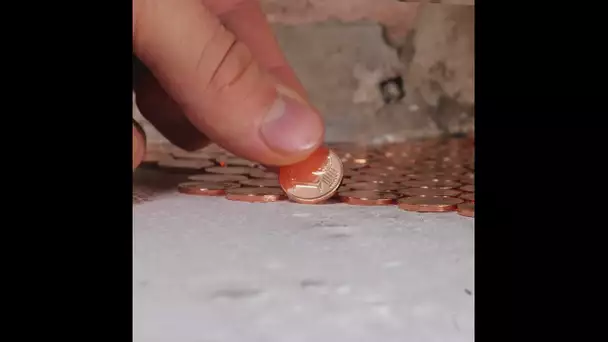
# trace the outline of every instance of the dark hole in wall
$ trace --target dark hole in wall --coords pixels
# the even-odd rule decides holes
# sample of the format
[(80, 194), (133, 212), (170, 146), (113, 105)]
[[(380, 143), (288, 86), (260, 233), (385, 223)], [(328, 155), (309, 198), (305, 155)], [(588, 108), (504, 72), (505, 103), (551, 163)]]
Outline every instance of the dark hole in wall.
[(379, 84), (380, 90), (385, 104), (395, 103), (399, 101), (405, 97), (405, 94), (403, 78), (401, 76), (397, 76), (381, 81)]

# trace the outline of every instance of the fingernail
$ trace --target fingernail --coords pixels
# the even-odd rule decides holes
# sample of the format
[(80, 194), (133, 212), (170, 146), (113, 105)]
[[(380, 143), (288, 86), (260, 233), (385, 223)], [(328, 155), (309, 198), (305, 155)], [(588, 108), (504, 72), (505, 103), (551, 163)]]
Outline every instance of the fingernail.
[(321, 119), (314, 109), (309, 106), (304, 99), (291, 89), (281, 86), (277, 86), (277, 98), (267, 114), (261, 127), (261, 134), (264, 140), (270, 148), (280, 153), (295, 153), (309, 150), (317, 146), (322, 138), (323, 130)]

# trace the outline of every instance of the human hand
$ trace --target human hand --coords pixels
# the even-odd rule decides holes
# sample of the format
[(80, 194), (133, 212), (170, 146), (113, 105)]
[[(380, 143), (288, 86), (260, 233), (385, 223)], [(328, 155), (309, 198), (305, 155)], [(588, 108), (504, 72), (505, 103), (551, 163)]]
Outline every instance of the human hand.
[[(143, 116), (174, 144), (186, 150), (202, 148), (211, 140), (237, 155), (268, 165), (287, 165), (303, 160), (321, 144), (325, 132), (320, 114), (307, 102), (304, 89), (287, 63), (256, 0), (133, 0), (133, 19), (134, 87), (137, 105)], [(144, 136), (133, 126), (133, 169), (141, 162), (144, 154)]]

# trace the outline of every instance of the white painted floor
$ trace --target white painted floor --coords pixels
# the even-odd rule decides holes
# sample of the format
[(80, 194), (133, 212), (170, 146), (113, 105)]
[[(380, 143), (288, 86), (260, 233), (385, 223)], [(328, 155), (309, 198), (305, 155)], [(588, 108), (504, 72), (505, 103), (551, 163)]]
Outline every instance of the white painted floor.
[(288, 203), (253, 204), (177, 194), (167, 194), (150, 202), (133, 206), (134, 243), (133, 322), (134, 342), (343, 342), (472, 342), (474, 338), (474, 220), (454, 214), (421, 214), (406, 212), (394, 207), (361, 207), (338, 204), (313, 206)]

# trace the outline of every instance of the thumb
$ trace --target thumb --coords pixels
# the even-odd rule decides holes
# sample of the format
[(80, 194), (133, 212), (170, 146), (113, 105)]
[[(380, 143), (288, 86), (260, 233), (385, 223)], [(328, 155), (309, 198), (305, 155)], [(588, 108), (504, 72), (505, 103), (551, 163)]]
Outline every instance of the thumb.
[(133, 30), (134, 52), (149, 68), (169, 95), (179, 104), (192, 124), (217, 143), (236, 154), (269, 165), (282, 165), (294, 163), (304, 159), (322, 143), (324, 130), (320, 115), (311, 105), (294, 91), (281, 84), (255, 61), (249, 49), (221, 24), (219, 20), (198, 0), (167, 1), (163, 0), (134, 0), (134, 23)]

